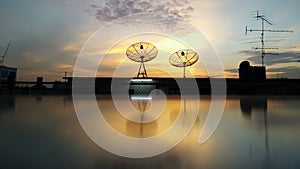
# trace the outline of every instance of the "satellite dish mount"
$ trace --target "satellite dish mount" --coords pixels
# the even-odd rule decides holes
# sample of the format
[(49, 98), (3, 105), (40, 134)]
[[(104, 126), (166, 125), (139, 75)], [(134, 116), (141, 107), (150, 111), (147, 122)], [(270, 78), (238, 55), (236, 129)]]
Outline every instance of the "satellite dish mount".
[[(144, 56), (140, 56), (141, 62), (141, 64), (140, 64), (137, 76), (137, 78), (143, 77), (141, 78), (148, 78), (147, 72), (144, 64)], [(142, 50), (143, 50), (143, 46), (141, 43), (140, 48)]]

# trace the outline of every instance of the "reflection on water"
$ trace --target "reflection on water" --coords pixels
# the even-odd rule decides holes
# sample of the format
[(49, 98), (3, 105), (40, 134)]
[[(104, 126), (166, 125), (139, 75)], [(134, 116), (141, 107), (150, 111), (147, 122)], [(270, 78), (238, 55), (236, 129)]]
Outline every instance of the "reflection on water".
[[(240, 105), (242, 113), (247, 117), (251, 117), (252, 110), (255, 109), (261, 113), (262, 114), (263, 114), (265, 140), (266, 159), (266, 161), (265, 165), (269, 167), (270, 165), (269, 143), (268, 132), (268, 121), (267, 102), (267, 97), (265, 96), (241, 96), (240, 99)], [(251, 148), (251, 145), (250, 146)], [(252, 149), (251, 150), (252, 152)]]
[(4, 113), (8, 111), (14, 111), (15, 107), (15, 97), (13, 96), (0, 96), (0, 111), (1, 109), (0, 113)]
[(261, 112), (266, 112), (267, 110), (267, 97), (265, 96), (241, 96), (240, 99), (240, 106), (242, 113), (246, 116), (251, 117), (252, 110), (255, 109), (263, 111)]
[[(144, 119), (145, 113), (149, 108), (151, 105), (150, 101), (152, 100), (152, 97), (149, 96), (145, 97), (146, 96), (137, 97), (131, 96), (131, 102), (134, 107), (139, 111), (140, 117), (140, 123), (136, 122), (126, 119), (126, 133), (123, 133), (126, 135), (132, 137), (138, 137), (142, 138), (145, 137), (149, 137), (157, 135), (157, 121), (159, 120), (155, 120), (147, 123), (144, 123)], [(107, 122), (111, 123), (110, 121)], [(104, 112), (103, 112), (104, 114), (106, 113)]]
[[(299, 96), (278, 97), (254, 96), (233, 96), (227, 98), (226, 105), (221, 123), (211, 138), (204, 144), (198, 144), (198, 137), (210, 106), (210, 97), (201, 97), (198, 117), (196, 123), (190, 133), (178, 146), (163, 154), (155, 157), (143, 159), (132, 159), (115, 156), (102, 149), (92, 142), (84, 132), (77, 119), (70, 96), (0, 96), (0, 168), (131, 168), (196, 168), (300, 168), (300, 131)], [(112, 101), (110, 96), (98, 96), (97, 101), (105, 118), (116, 131), (131, 137), (149, 137), (157, 135), (169, 128), (178, 118), (181, 105), (180, 97), (174, 96), (169, 97), (163, 113), (156, 119), (148, 123), (139, 123), (128, 120), (118, 113)], [(151, 101), (146, 100), (132, 100), (132, 104), (138, 111), (142, 121), (147, 115), (147, 111), (151, 106)], [(186, 106), (186, 113), (189, 113), (190, 106)]]

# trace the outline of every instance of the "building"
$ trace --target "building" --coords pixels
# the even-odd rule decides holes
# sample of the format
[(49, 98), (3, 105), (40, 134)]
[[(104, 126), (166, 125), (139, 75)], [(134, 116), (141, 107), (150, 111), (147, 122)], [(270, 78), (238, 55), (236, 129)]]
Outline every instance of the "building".
[(17, 68), (8, 67), (1, 65), (0, 66), (0, 82), (14, 82), (16, 81), (17, 69)]
[(254, 81), (265, 80), (266, 78), (266, 70), (264, 66), (251, 66), (249, 61), (244, 61), (240, 63), (239, 68), (239, 78), (240, 80), (249, 81)]

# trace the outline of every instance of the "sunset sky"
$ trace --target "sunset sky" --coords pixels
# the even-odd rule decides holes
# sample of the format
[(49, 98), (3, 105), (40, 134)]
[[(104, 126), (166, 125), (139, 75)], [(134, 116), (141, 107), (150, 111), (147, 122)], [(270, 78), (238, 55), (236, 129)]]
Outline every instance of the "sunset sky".
[[(266, 55), (265, 60), (269, 77), (274, 78), (278, 77), (295, 78), (300, 78), (300, 52), (300, 0), (294, 0), (254, 0), (250, 1), (228, 0), (167, 0), (162, 2), (146, 0), (35, 0), (0, 0), (0, 50), (1, 56), (10, 40), (12, 43), (5, 59), (4, 65), (18, 68), (17, 80), (35, 80), (35, 76), (43, 76), (46, 81), (59, 80), (64, 76), (64, 71), (72, 72), (77, 58), (81, 50), (92, 35), (97, 35), (96, 31), (101, 34), (105, 34), (105, 38), (96, 43), (97, 54), (107, 55), (99, 68), (98, 76), (112, 76), (116, 67), (122, 63), (127, 64), (129, 75), (132, 71), (135, 75), (139, 65), (129, 60), (125, 55), (126, 49), (133, 41), (148, 41), (159, 47), (159, 55), (151, 62), (147, 62), (146, 67), (163, 67), (174, 72), (176, 76), (182, 76), (182, 70), (171, 66), (168, 62), (168, 57), (176, 50), (189, 47), (165, 36), (149, 35), (144, 36), (118, 37), (120, 33), (130, 30), (147, 29), (152, 26), (165, 31), (177, 34), (179, 38), (185, 38), (193, 41), (193, 31), (187, 33), (185, 28), (181, 29), (183, 22), (193, 25), (212, 45), (218, 54), (224, 67), (225, 75), (229, 77), (237, 77), (237, 70), (239, 63), (243, 60), (248, 60), (254, 65), (261, 65), (261, 59), (259, 51), (252, 49), (252, 47), (260, 47), (259, 39), (260, 35), (258, 32), (252, 32), (245, 36), (245, 25), (252, 29), (260, 29), (260, 22), (253, 18), (257, 9), (261, 11), (274, 25), (266, 25), (266, 29), (280, 29), (293, 30), (293, 33), (265, 33), (267, 47), (278, 47), (278, 50), (267, 50), (280, 55)], [(199, 52), (200, 59), (196, 64), (189, 68), (192, 74), (198, 77), (208, 77), (203, 63), (211, 61), (205, 59), (209, 52)], [(126, 20), (114, 21), (128, 15), (138, 15), (133, 22), (138, 23), (133, 25)], [(147, 22), (138, 14), (141, 12), (161, 13), (154, 17), (148, 16)], [(167, 76), (154, 69), (149, 69), (149, 76)], [(221, 76), (219, 71), (209, 75), (215, 77)], [(112, 22), (110, 30), (105, 26)], [(170, 14), (175, 15), (177, 18), (169, 18)], [(111, 46), (109, 50), (104, 46)], [(100, 29), (106, 32), (99, 32)]]

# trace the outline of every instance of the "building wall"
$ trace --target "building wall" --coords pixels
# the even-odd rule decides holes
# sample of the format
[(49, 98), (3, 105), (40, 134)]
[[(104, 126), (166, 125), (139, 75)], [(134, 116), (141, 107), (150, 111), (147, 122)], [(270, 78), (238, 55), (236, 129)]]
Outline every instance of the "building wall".
[(249, 62), (248, 61), (244, 61), (240, 64), (239, 71), (239, 79), (242, 80), (265, 80), (266, 78), (266, 70), (264, 66), (251, 66)]
[(0, 66), (0, 81), (11, 81), (15, 82), (16, 80), (16, 76), (17, 70), (16, 68), (12, 68), (4, 66)]

